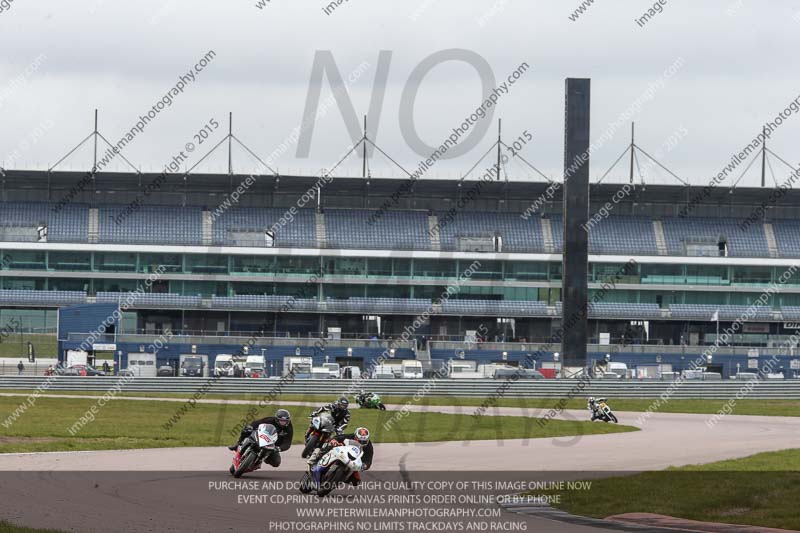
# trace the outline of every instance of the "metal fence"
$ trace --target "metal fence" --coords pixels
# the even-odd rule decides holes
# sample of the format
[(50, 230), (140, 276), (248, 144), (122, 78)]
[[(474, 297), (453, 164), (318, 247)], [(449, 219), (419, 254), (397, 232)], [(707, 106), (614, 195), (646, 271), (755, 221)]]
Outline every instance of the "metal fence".
[[(488, 379), (466, 380), (445, 379), (436, 381), (427, 394), (434, 396), (489, 397), (501, 395), (512, 398), (560, 398), (574, 395), (575, 380), (555, 379), (510, 382), (505, 394), (497, 393), (507, 381)], [(366, 380), (360, 383), (354, 383), (348, 380), (297, 380), (293, 383), (280, 383), (280, 394), (334, 396), (349, 390), (363, 389), (377, 392), (383, 395), (414, 396), (429, 380), (397, 380)], [(40, 389), (52, 391), (85, 391), (104, 392), (118, 385), (119, 377), (61, 377), (51, 378), (2, 376), (0, 380), (0, 389)], [(667, 392), (671, 385), (670, 381), (640, 381), (634, 380), (612, 381), (593, 380), (584, 390), (583, 395), (616, 398), (656, 398)], [(726, 380), (722, 381), (688, 381), (675, 388), (669, 397), (677, 399), (733, 399), (747, 384), (747, 380)], [(123, 391), (147, 393), (155, 397), (165, 393), (180, 393), (189, 397), (209, 382), (209, 378), (138, 378), (123, 386)], [(274, 379), (249, 379), (223, 378), (212, 383), (209, 393), (265, 395), (278, 389), (279, 381)], [(761, 381), (746, 396), (751, 399), (800, 399), (800, 380)]]

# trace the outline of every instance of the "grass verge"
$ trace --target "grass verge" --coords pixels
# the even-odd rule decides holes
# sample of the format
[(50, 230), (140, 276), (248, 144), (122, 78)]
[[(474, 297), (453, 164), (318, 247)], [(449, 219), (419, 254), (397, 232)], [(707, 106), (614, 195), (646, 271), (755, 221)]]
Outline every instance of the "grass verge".
[(775, 452), (767, 452), (743, 458), (632, 475), (591, 481), (591, 490), (556, 491), (548, 494), (560, 495), (560, 502), (553, 506), (577, 515), (601, 518), (619, 514), (645, 512), (703, 521), (800, 530), (800, 515), (795, 506), (800, 497), (800, 448)]
[[(0, 438), (0, 452), (58, 451), (228, 445), (235, 439), (245, 417), (250, 421), (253, 417), (250, 405), (198, 404), (186, 409), (170, 429), (164, 426), (175, 417), (183, 404), (174, 402), (114, 400), (97, 409), (93, 419), (73, 435), (69, 429), (98, 402), (90, 399), (54, 398), (40, 398), (6, 428), (7, 418), (21, 403), (21, 397), (0, 397), (0, 422), (3, 428)], [(394, 411), (354, 410), (349, 427), (367, 426), (376, 442), (426, 442), (559, 437), (636, 431), (632, 427), (576, 421), (552, 420), (542, 428), (531, 417), (478, 417), (433, 413), (407, 413), (386, 430), (383, 425), (398, 413)], [(314, 406), (286, 406), (294, 415), (296, 444), (300, 444), (307, 422), (307, 414)], [(279, 404), (258, 411), (257, 416), (272, 414)]]
[[(743, 399), (737, 401), (732, 414), (743, 415), (782, 416), (800, 417), (800, 400), (785, 400), (769, 399), (763, 400)], [(723, 399), (672, 399), (657, 410), (663, 413), (714, 414), (721, 409), (727, 400)], [(484, 398), (445, 396), (426, 396), (416, 403), (411, 396), (397, 396), (383, 395), (383, 403), (401, 405), (410, 401), (415, 404), (422, 405), (477, 407), (484, 402)], [(502, 398), (497, 400), (497, 407), (512, 407), (532, 409), (550, 409), (557, 405), (561, 399), (547, 398)], [(615, 411), (645, 412), (655, 400), (643, 398), (610, 398), (609, 403)], [(336, 393), (326, 395), (297, 395), (285, 394), (279, 397), (279, 401), (298, 401), (313, 404), (327, 403), (335, 399)], [(264, 396), (255, 394), (220, 394), (211, 393), (202, 397), (206, 399), (229, 399), (259, 401)], [(103, 395), (101, 391), (48, 391), (44, 394), (65, 395)], [(586, 409), (586, 401), (582, 398), (572, 398), (567, 401), (565, 409)], [(187, 393), (158, 393), (157, 397), (186, 399)], [(143, 393), (123, 393), (117, 397), (131, 397), (152, 398), (153, 394)], [(30, 390), (22, 390), (0, 389), (0, 393), (30, 394)], [(265, 393), (270, 390), (271, 385), (265, 387)]]

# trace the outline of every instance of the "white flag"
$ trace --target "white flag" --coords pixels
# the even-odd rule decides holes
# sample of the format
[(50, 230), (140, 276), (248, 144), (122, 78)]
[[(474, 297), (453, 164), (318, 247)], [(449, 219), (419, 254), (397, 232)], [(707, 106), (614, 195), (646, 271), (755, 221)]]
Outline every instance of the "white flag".
[(719, 319), (719, 309), (717, 309), (711, 318), (711, 321), (718, 321)]

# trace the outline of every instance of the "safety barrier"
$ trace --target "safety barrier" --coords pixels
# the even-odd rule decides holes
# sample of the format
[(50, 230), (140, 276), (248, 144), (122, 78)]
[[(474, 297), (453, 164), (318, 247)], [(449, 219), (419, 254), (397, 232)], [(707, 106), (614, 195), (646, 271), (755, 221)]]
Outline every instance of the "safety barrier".
[[(356, 391), (360, 389), (377, 392), (383, 395), (410, 396), (421, 393), (432, 396), (557, 398), (576, 395), (574, 389), (579, 383), (573, 379), (522, 380), (507, 382), (502, 379), (455, 380), (451, 379), (430, 380), (366, 380), (356, 383), (346, 380), (295, 380), (292, 384), (277, 379), (213, 378), (137, 378), (124, 385), (123, 392), (152, 394), (154, 397), (164, 393), (178, 393), (190, 396), (199, 390), (206, 390), (211, 394), (264, 395), (274, 391), (282, 394), (331, 396), (351, 390)], [(677, 386), (668, 381), (616, 380), (592, 380), (577, 396), (603, 396), (619, 398), (656, 398), (664, 394), (671, 398), (726, 399), (739, 396), (754, 399), (800, 399), (800, 380), (765, 380), (750, 386), (746, 380), (700, 381), (688, 380)], [(120, 377), (84, 377), (62, 376), (54, 378), (19, 376), (1, 376), (0, 389), (15, 389), (32, 390), (38, 388), (49, 391), (106, 391), (117, 387)]]

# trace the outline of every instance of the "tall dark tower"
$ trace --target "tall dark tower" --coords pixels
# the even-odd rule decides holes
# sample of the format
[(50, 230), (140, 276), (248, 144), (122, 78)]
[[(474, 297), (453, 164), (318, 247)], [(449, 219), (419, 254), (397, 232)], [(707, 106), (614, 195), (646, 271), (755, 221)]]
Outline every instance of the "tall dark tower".
[(588, 299), (588, 232), (584, 229), (589, 213), (589, 169), (590, 125), (590, 79), (577, 79), (567, 78), (566, 83), (565, 106), (565, 132), (563, 210), (563, 230), (562, 297), (563, 307), (562, 326), (564, 330), (562, 343), (563, 361), (564, 366), (582, 367), (586, 365), (586, 350), (588, 335), (587, 303)]

